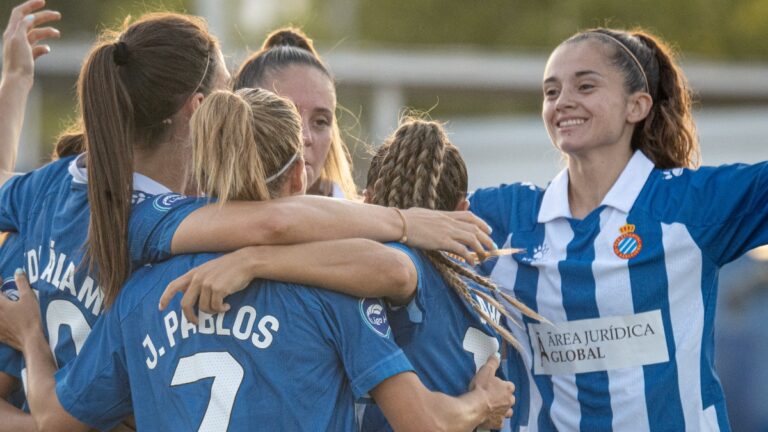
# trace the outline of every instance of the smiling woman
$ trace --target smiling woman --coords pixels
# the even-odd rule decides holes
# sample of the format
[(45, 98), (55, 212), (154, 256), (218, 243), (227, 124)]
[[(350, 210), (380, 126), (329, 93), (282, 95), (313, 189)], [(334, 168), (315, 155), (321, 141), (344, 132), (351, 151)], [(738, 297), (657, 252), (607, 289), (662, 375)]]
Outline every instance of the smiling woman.
[(524, 183), (479, 190), (470, 197), (471, 209), (492, 226), (495, 243), (531, 252), (500, 258), (484, 267), (497, 284), (553, 322), (554, 326), (529, 323), (526, 329), (510, 329), (521, 340), (534, 340), (528, 362), (529, 398), (518, 405), (521, 425), (537, 426), (539, 430), (730, 430), (723, 393), (714, 369), (714, 313), (719, 268), (755, 247), (768, 243), (768, 163), (692, 169), (698, 163), (698, 148), (687, 83), (665, 43), (647, 33), (595, 28), (578, 34), (561, 43), (550, 56), (544, 71), (542, 117), (552, 142), (567, 158), (567, 166), (543, 191)]

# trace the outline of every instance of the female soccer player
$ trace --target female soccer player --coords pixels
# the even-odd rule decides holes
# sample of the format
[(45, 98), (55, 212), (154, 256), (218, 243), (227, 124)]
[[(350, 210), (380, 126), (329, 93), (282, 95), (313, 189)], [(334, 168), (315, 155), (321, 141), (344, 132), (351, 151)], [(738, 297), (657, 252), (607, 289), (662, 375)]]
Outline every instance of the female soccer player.
[(311, 40), (301, 30), (294, 28), (283, 28), (272, 32), (265, 40), (260, 51), (253, 54), (241, 64), (234, 80), (234, 88), (255, 87), (265, 88), (291, 100), (297, 107), (302, 118), (305, 149), (305, 159), (308, 179), (308, 193), (327, 196), (344, 197), (352, 199), (357, 197), (357, 191), (352, 177), (349, 153), (341, 137), (336, 115), (336, 92), (333, 77), (315, 49)]
[[(429, 388), (453, 395), (460, 395), (488, 356), (499, 351), (502, 341), (499, 333), (504, 334), (510, 344), (519, 343), (502, 328), (504, 308), (493, 298), (496, 286), (438, 252), (420, 252), (400, 245), (394, 246), (408, 257), (405, 263), (415, 276), (399, 282), (377, 283), (377, 258), (370, 258), (381, 245), (349, 241), (330, 241), (292, 246), (266, 246), (247, 248), (208, 262), (192, 270), (168, 286), (160, 301), (161, 308), (168, 304), (177, 292), (184, 291), (183, 303), (188, 319), (197, 322), (192, 306), (199, 301), (201, 313), (226, 311), (231, 305), (223, 303), (223, 296), (244, 289), (252, 279), (263, 278), (310, 284), (353, 295), (383, 297), (396, 309), (388, 311), (395, 339), (403, 349), (420, 377)], [(467, 176), (466, 168), (457, 148), (452, 145), (438, 123), (419, 120), (410, 120), (403, 123), (388, 142), (380, 148), (369, 169), (366, 202), (399, 208), (421, 207), (449, 211), (466, 210)], [(390, 427), (376, 406), (365, 406), (362, 430), (385, 430)], [(532, 317), (537, 316), (514, 300), (507, 298)]]
[[(188, 322), (181, 313), (179, 301), (174, 302), (172, 310), (160, 315), (155, 307), (163, 289), (174, 277), (213, 257), (209, 255), (186, 255), (138, 271), (122, 292), (113, 308), (100, 320), (77, 360), (63, 371), (56, 390), (62, 405), (77, 418), (101, 429), (109, 427), (134, 409), (139, 429), (180, 430), (239, 430), (257, 427), (272, 430), (353, 430), (355, 423), (354, 398), (370, 392), (393, 423), (403, 430), (469, 430), (489, 416), (504, 416), (512, 402), (511, 385), (492, 376), (498, 361), (493, 359), (480, 370), (470, 392), (456, 399), (427, 390), (410, 371), (410, 364), (391, 339), (383, 305), (377, 300), (356, 299), (323, 291), (266, 283), (233, 298), (231, 313), (202, 316), (197, 326)], [(207, 196), (218, 196), (220, 204), (233, 199), (266, 199), (304, 192), (305, 183), (299, 115), (291, 103), (265, 90), (242, 89), (238, 93), (220, 92), (210, 96), (193, 116), (195, 176)], [(33, 414), (59, 430), (82, 430), (87, 427), (65, 413), (54, 399), (47, 407), (33, 407)], [(28, 336), (40, 318), (20, 316), (20, 332)], [(20, 284), (21, 304), (36, 311), (29, 288)], [(213, 385), (195, 382), (213, 377)]]
[[(83, 141), (87, 156), (62, 159), (32, 173), (11, 179), (0, 191), (0, 230), (16, 230), (23, 239), (30, 281), (39, 292), (47, 336), (61, 367), (74, 357), (103, 308), (111, 303), (130, 271), (142, 263), (139, 259), (129, 259), (130, 251), (141, 250), (141, 241), (129, 236), (129, 218), (132, 205), (155, 203), (149, 198), (160, 193), (183, 190), (189, 157), (186, 145), (189, 140), (188, 120), (209, 90), (225, 86), (228, 76), (216, 40), (209, 34), (200, 19), (178, 14), (149, 14), (129, 26), (120, 34), (105, 33), (90, 53), (82, 69), (78, 86), (84, 131), (83, 137), (67, 137), (67, 142)], [(250, 235), (233, 234), (240, 240), (259, 243), (284, 242), (340, 237), (371, 234), (380, 241), (399, 237), (402, 222), (399, 216), (373, 206), (327, 200), (323, 202), (309, 201), (314, 212), (303, 211), (307, 201), (280, 203), (281, 213), (254, 206), (237, 206), (234, 212), (204, 209), (184, 221), (194, 226), (201, 220), (211, 236), (195, 233), (188, 242), (176, 242), (179, 252), (211, 250), (205, 240), (227, 238), (218, 231), (230, 231), (234, 220)], [(446, 215), (409, 212), (410, 223), (424, 226), (443, 225), (414, 232), (413, 242), (427, 241), (435, 245), (451, 243), (463, 250), (462, 242), (482, 247), (474, 233), (481, 222), (470, 218), (468, 223)], [(15, 113), (23, 109), (23, 98), (16, 98)], [(316, 227), (290, 221), (315, 221)], [(87, 261), (82, 247), (88, 237)], [(2, 118), (2, 123), (13, 123), (11, 116)], [(4, 88), (0, 97), (14, 89)], [(134, 224), (147, 226), (141, 219)]]
[(483, 267), (498, 284), (554, 322), (554, 327), (527, 323), (532, 349), (529, 376), (532, 381), (527, 427), (532, 430), (729, 430), (723, 393), (713, 367), (713, 330), (718, 269), (750, 249), (768, 242), (768, 164), (696, 168), (699, 148), (692, 118), (689, 88), (667, 45), (647, 32), (597, 29), (575, 34), (552, 52), (544, 72), (542, 117), (552, 142), (567, 158), (567, 167), (543, 190), (519, 184), (477, 190), (470, 198), (471, 209), (492, 226), (494, 240), (507, 247), (524, 248), (528, 253), (502, 258)]

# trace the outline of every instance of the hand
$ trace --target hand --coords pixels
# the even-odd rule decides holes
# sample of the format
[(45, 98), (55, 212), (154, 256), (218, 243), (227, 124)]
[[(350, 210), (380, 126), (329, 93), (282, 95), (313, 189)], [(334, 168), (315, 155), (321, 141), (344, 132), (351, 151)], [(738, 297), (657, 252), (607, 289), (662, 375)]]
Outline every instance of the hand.
[(201, 311), (212, 314), (230, 310), (230, 305), (223, 302), (224, 297), (240, 291), (247, 287), (253, 278), (251, 274), (249, 262), (245, 257), (245, 248), (225, 255), (205, 263), (189, 271), (169, 284), (160, 298), (159, 309), (164, 310), (175, 295), (179, 292), (184, 293), (181, 303), (183, 312), (189, 322), (197, 324), (198, 318), (195, 312), (196, 304)]
[(502, 380), (494, 375), (499, 366), (500, 362), (496, 355), (492, 355), (488, 359), (485, 365), (481, 367), (471, 382), (469, 387), (470, 391), (480, 391), (485, 395), (488, 413), (485, 420), (481, 426), (485, 428), (494, 429), (500, 428), (504, 418), (508, 418), (512, 416), (512, 407), (515, 403), (514, 392), (515, 386), (510, 382)]
[(490, 237), (490, 229), (488, 225), (470, 212), (464, 211), (454, 211), (450, 212), (434, 211), (421, 208), (411, 208), (402, 211), (406, 221), (406, 234), (408, 238), (407, 244), (412, 247), (429, 250), (440, 250), (452, 253), (461, 257), (470, 263), (475, 263), (478, 255), (482, 255), (488, 250), (498, 249)]
[(28, 0), (13, 9), (3, 36), (3, 77), (16, 76), (29, 79), (30, 85), (34, 75), (34, 60), (41, 56), (50, 52), (50, 47), (46, 45), (39, 45), (38, 42), (52, 38), (57, 38), (61, 35), (58, 30), (52, 27), (36, 28), (42, 24), (58, 20), (62, 17), (59, 12), (47, 10), (34, 12), (45, 5), (45, 0)]
[(19, 294), (19, 301), (14, 301), (0, 294), (0, 341), (21, 352), (25, 342), (31, 335), (42, 334), (42, 324), (39, 305), (36, 297), (29, 285), (26, 274), (20, 268), (15, 275), (15, 280)]

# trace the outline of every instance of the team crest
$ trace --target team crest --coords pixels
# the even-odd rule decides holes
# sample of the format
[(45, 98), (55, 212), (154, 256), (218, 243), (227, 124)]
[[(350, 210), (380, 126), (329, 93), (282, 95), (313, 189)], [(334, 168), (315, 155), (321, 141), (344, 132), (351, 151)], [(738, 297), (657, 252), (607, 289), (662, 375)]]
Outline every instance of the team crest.
[(614, 241), (614, 251), (617, 256), (623, 259), (630, 259), (636, 257), (640, 252), (642, 248), (642, 239), (635, 232), (635, 225), (631, 224), (626, 224), (620, 228), (621, 235)]
[(378, 299), (363, 298), (359, 303), (361, 316), (366, 325), (379, 335), (383, 337), (388, 337), (390, 333), (390, 329), (385, 308), (381, 301)]

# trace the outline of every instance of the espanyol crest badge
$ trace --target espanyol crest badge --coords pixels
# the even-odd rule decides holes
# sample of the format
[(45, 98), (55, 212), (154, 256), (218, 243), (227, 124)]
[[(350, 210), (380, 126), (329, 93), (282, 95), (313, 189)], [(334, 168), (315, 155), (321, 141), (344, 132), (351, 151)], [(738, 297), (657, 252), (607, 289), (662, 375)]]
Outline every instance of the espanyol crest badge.
[(631, 224), (626, 224), (620, 228), (621, 235), (614, 241), (614, 253), (619, 257), (623, 259), (630, 259), (636, 257), (640, 252), (642, 248), (642, 239), (635, 232), (635, 225)]
[(366, 325), (379, 335), (383, 337), (388, 337), (390, 333), (390, 328), (388, 321), (385, 307), (379, 299), (363, 298), (365, 299), (360, 299), (359, 305), (361, 316)]

